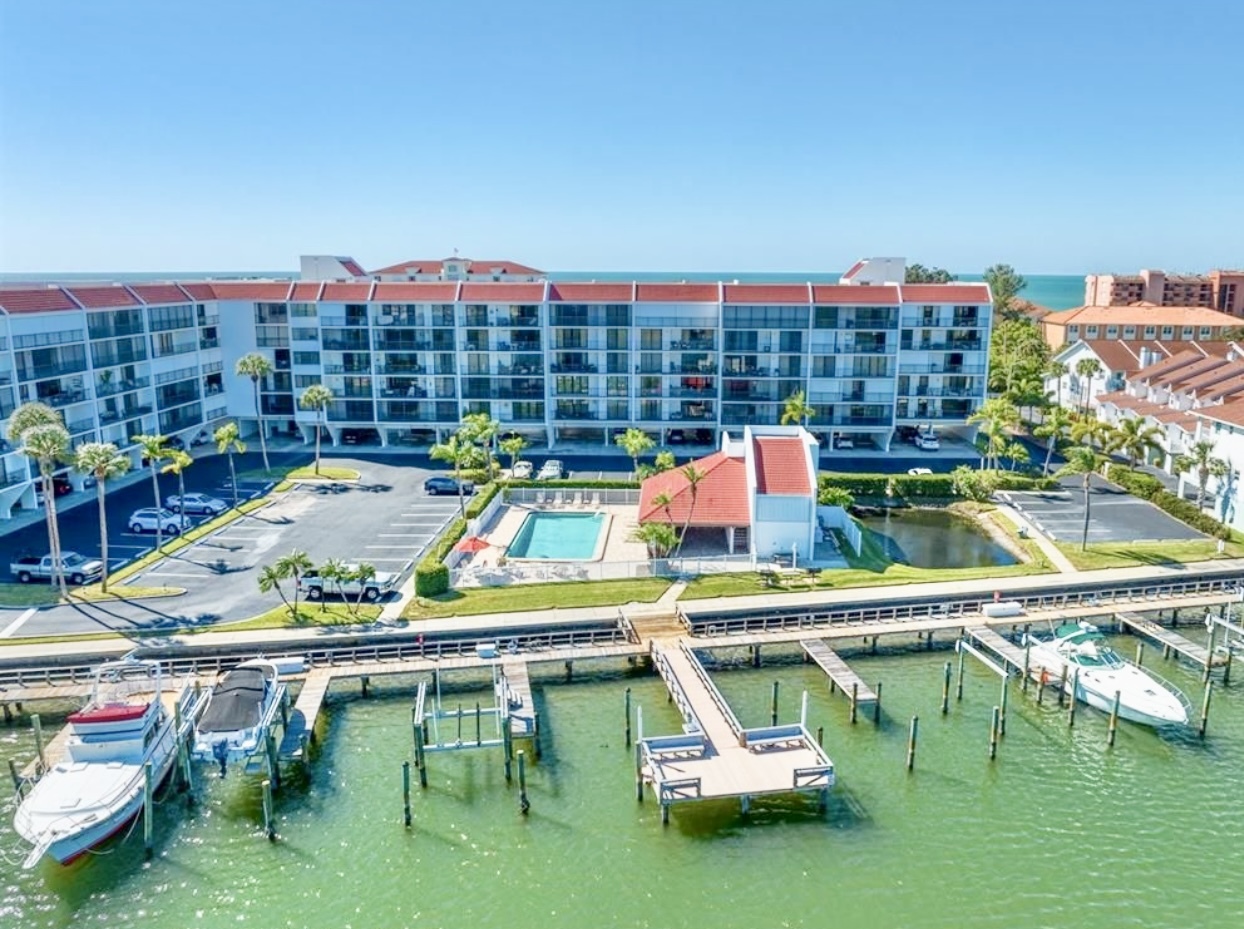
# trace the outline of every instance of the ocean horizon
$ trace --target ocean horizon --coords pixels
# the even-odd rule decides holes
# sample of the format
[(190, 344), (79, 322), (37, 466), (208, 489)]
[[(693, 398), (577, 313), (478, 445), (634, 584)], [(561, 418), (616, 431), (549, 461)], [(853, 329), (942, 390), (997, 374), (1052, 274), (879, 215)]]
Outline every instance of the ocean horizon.
[[(720, 280), (743, 283), (836, 283), (843, 272), (645, 271), (548, 271), (548, 276), (556, 280), (613, 282), (626, 281), (677, 281), (700, 282)], [(24, 273), (0, 272), (0, 283), (54, 283), (67, 284), (104, 281), (134, 282), (256, 279), (296, 279), (299, 272), (286, 270), (254, 270), (250, 271), (211, 271)], [(1083, 304), (1084, 275), (1058, 274), (1026, 274), (1027, 286), (1021, 294), (1022, 298), (1053, 310), (1069, 309)], [(981, 281), (981, 274), (956, 274), (961, 281)]]

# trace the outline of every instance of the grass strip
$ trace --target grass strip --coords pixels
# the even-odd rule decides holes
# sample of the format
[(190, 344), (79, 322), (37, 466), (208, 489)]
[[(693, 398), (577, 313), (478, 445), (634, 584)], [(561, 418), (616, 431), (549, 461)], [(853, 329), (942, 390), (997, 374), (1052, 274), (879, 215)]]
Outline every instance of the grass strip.
[(1185, 564), (1220, 559), (1238, 558), (1244, 556), (1244, 545), (1237, 541), (1225, 542), (1223, 553), (1219, 553), (1217, 540), (1137, 541), (1113, 543), (1089, 543), (1087, 550), (1082, 550), (1077, 543), (1054, 543), (1078, 570), (1093, 570), (1136, 566)]
[(662, 577), (611, 581), (559, 582), (454, 590), (431, 597), (415, 597), (402, 613), (402, 619), (415, 620), (441, 617), (531, 611), (556, 608), (607, 606), (635, 602), (655, 602), (672, 583)]
[(89, 602), (117, 600), (125, 601), (162, 598), (180, 596), (187, 592), (183, 587), (148, 587), (125, 585), (112, 585), (107, 592), (102, 591), (99, 584), (92, 584), (73, 591), (69, 596), (70, 600)]
[(55, 604), (60, 601), (59, 594), (53, 585), (40, 583), (25, 584), (15, 583), (0, 583), (0, 607), (23, 608), (37, 607)]

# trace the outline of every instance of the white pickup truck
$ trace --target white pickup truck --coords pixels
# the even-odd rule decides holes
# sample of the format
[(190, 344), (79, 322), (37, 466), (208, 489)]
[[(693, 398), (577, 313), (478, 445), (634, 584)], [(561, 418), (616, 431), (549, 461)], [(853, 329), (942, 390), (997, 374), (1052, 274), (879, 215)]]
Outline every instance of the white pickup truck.
[[(77, 586), (101, 578), (103, 565), (100, 560), (90, 560), (75, 552), (61, 552), (61, 565), (66, 581)], [(51, 580), (53, 576), (54, 562), (52, 555), (22, 557), (10, 564), (10, 572), (20, 583), (29, 583), (35, 580)]]
[[(390, 572), (377, 571), (374, 576), (362, 584), (356, 580), (325, 579), (316, 573), (303, 574), (299, 580), (299, 590), (308, 600), (317, 601), (327, 596), (335, 596), (357, 598), (361, 592), (365, 601), (374, 602), (392, 590), (400, 575)], [(347, 570), (354, 570), (356, 565), (346, 565)]]

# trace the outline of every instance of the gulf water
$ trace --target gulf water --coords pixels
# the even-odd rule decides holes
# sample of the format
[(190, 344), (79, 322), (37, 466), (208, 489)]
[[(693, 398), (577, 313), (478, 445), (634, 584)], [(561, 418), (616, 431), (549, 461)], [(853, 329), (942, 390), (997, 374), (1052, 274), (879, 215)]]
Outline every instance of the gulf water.
[[(664, 829), (655, 802), (635, 803), (633, 753), (624, 746), (624, 691), (629, 686), (649, 734), (678, 732), (680, 723), (658, 679), (613, 665), (576, 667), (576, 682), (565, 684), (560, 663), (537, 669), (532, 679), (542, 722), (543, 758), (528, 769), (531, 814), (519, 815), (517, 785), (505, 783), (499, 749), (429, 755), (429, 789), (414, 788), (412, 829), (402, 826), (401, 764), (412, 757), (410, 710), (415, 677), (375, 681), (368, 700), (349, 681), (335, 685), (318, 752), (306, 777), (291, 776), (277, 796), (278, 842), (263, 837), (259, 781), (200, 770), (191, 810), (182, 795), (166, 793), (156, 811), (156, 855), (144, 862), (141, 831), (66, 869), (51, 863), (20, 872), (20, 842), (11, 830), (12, 799), (0, 811), (0, 926), (315, 927), (761, 927), (1056, 927), (1060, 929), (1229, 929), (1244, 920), (1244, 803), (1244, 683), (1215, 688), (1207, 740), (1122, 723), (1114, 748), (1106, 748), (1107, 718), (1081, 705), (1073, 729), (1050, 691), (1041, 705), (1012, 685), (1007, 732), (994, 763), (988, 760), (988, 729), (999, 681), (980, 666), (968, 665), (964, 698), (940, 715), (942, 668), (954, 652), (905, 650), (850, 657), (864, 679), (884, 682), (881, 725), (864, 716), (852, 727), (842, 696), (830, 696), (822, 672), (774, 649), (762, 669), (747, 668), (742, 654), (722, 656), (711, 672), (746, 726), (768, 723), (772, 683), (779, 680), (779, 719), (798, 719), (800, 692), (809, 692), (809, 728), (820, 728), (839, 775), (826, 814), (803, 798), (756, 802), (746, 817), (733, 802), (678, 806)], [(1200, 707), (1199, 674), (1153, 655), (1145, 662), (1177, 682)], [(28, 727), (0, 729), (3, 754), (27, 761), (33, 752)], [(476, 676), (445, 696), (450, 707), (488, 700), (486, 681)], [(911, 716), (920, 715), (915, 772), (904, 769)], [(1116, 637), (1119, 650), (1132, 655), (1135, 640)]]

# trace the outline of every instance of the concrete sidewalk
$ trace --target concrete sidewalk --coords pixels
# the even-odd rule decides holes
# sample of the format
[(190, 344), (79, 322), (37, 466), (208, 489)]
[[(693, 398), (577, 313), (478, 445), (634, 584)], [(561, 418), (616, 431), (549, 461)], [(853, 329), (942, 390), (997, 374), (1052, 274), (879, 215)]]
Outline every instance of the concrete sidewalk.
[(1064, 555), (1054, 542), (1049, 539), (1041, 532), (1021, 513), (1012, 505), (1008, 503), (1000, 506), (997, 510), (1001, 513), (1026, 534), (1028, 539), (1035, 543), (1060, 573), (1079, 573), (1079, 569)]

